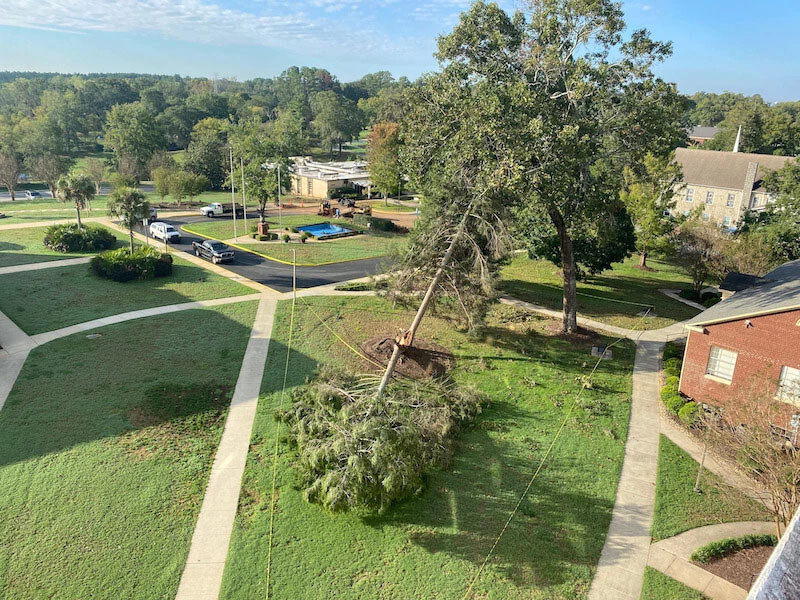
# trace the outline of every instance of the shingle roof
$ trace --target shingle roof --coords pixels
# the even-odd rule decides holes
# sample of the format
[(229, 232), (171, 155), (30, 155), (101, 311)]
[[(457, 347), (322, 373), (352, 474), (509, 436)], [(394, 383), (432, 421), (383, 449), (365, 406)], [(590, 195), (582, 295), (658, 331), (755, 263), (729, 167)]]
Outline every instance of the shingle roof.
[(761, 190), (761, 180), (767, 172), (781, 168), (793, 158), (789, 157), (759, 154), (726, 152), (699, 149), (679, 148), (676, 151), (676, 160), (682, 167), (684, 180), (687, 185), (698, 185), (738, 190), (743, 190), (749, 164), (753, 162), (759, 164), (754, 186), (754, 190)]
[(800, 308), (800, 260), (795, 260), (784, 264), (765, 275), (756, 285), (738, 292), (687, 321), (687, 325), (703, 325), (724, 322), (751, 317), (763, 314), (777, 313)]
[(754, 275), (744, 274), (736, 272), (730, 272), (725, 277), (719, 287), (722, 290), (734, 292), (738, 292), (751, 287), (757, 284), (761, 281), (760, 277)]
[(718, 133), (719, 129), (718, 127), (694, 126), (689, 132), (688, 137), (696, 139), (711, 139)]

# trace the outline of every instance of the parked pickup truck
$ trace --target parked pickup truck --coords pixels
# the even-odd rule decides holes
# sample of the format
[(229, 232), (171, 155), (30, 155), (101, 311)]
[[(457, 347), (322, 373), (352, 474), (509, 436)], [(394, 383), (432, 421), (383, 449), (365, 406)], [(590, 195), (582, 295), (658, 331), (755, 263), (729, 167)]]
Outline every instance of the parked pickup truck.
[[(204, 216), (213, 218), (213, 217), (232, 214), (233, 210), (231, 205), (227, 204), (217, 203), (215, 202), (201, 208), (200, 211)], [(244, 214), (244, 210), (241, 205), (235, 204), (235, 213), (237, 217), (242, 217)]]
[(215, 240), (206, 240), (202, 242), (193, 241), (192, 246), (196, 256), (206, 258), (215, 264), (232, 260), (234, 256), (234, 252), (229, 247), (223, 243)]

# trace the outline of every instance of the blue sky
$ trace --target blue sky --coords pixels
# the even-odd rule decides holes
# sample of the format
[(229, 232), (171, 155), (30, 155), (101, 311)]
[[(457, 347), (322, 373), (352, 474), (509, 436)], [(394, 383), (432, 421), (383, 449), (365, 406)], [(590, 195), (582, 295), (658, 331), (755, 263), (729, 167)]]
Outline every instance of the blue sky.
[[(141, 72), (246, 78), (274, 76), (292, 64), (326, 67), (344, 82), (371, 71), (386, 70), (413, 78), (437, 67), (432, 55), (437, 35), (450, 31), (468, 0), (4, 0), (0, 18), (0, 39), (3, 45), (0, 70), (28, 70), (74, 72)], [(648, 27), (656, 38), (674, 41), (675, 55), (657, 70), (662, 77), (677, 82), (682, 92), (731, 90), (748, 94), (759, 93), (770, 101), (800, 99), (800, 61), (795, 36), (800, 27), (800, 8), (795, 0), (767, 0), (756, 5), (747, 0), (645, 0), (623, 2), (629, 27)], [(500, 4), (509, 9), (522, 3), (518, 0), (500, 0)]]

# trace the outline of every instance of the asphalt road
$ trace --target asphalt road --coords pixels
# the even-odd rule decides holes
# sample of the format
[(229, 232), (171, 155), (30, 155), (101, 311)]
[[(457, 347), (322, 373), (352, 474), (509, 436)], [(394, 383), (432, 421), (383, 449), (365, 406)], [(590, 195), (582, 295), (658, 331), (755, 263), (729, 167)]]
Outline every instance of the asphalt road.
[[(292, 291), (292, 266), (269, 260), (257, 255), (233, 248), (236, 257), (230, 262), (218, 265), (228, 270), (281, 292)], [(308, 288), (355, 279), (382, 272), (386, 267), (384, 258), (377, 258), (311, 267), (297, 267), (297, 288)], [(199, 215), (198, 217), (188, 217), (159, 219), (159, 221), (171, 224), (181, 232), (181, 243), (169, 245), (174, 249), (193, 254), (191, 242), (205, 239), (182, 231), (179, 226), (192, 223), (221, 220), (220, 216), (210, 220)], [(256, 219), (257, 215), (248, 213), (248, 218)], [(139, 233), (144, 233), (141, 228)]]

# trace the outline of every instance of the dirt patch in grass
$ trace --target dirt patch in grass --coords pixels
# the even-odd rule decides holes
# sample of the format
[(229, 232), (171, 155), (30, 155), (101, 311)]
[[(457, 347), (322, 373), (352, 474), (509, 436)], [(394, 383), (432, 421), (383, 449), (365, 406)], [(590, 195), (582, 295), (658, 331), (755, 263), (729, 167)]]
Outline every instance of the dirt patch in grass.
[(766, 563), (775, 547), (771, 546), (760, 546), (737, 551), (729, 555), (700, 566), (704, 569), (748, 591)]
[[(434, 342), (420, 338), (415, 338), (412, 346), (406, 349), (395, 370), (405, 376), (415, 379), (442, 375), (454, 365), (453, 353), (447, 348)], [(367, 356), (383, 365), (387, 364), (393, 352), (394, 344), (394, 337), (383, 335), (368, 339), (361, 345), (361, 349)]]
[(561, 322), (555, 321), (548, 324), (547, 329), (547, 333), (552, 336), (561, 338), (577, 346), (591, 344), (597, 342), (601, 337), (597, 332), (579, 327), (577, 331), (570, 333), (563, 332)]

